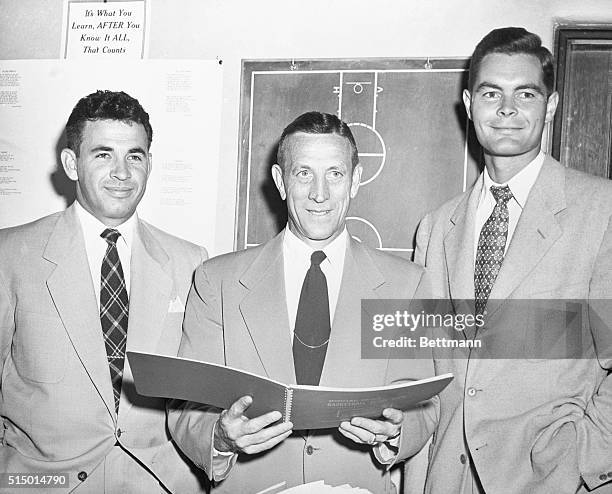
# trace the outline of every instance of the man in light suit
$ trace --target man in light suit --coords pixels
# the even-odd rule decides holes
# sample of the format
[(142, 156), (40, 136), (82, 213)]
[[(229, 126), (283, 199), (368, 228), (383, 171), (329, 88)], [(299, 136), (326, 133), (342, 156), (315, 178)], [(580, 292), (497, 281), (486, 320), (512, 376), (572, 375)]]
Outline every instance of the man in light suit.
[[(124, 350), (135, 350), (176, 355), (179, 347), (184, 305), (195, 267), (207, 258), (204, 249), (165, 233), (137, 217), (136, 208), (144, 193), (151, 166), (149, 149), (153, 135), (148, 115), (136, 100), (123, 92), (99, 91), (79, 100), (67, 122), (67, 146), (60, 154), (66, 175), (76, 183), (76, 202), (66, 210), (17, 227), (0, 230), (0, 350), (2, 373), (0, 384), (0, 412), (3, 427), (0, 431), (0, 473), (68, 474), (63, 491), (97, 493), (203, 492), (205, 480), (177, 449), (166, 430), (165, 401), (137, 396)], [(1, 488), (15, 484), (6, 475)]]
[[(349, 204), (358, 191), (361, 173), (355, 142), (348, 126), (333, 115), (311, 111), (297, 118), (284, 131), (280, 140), (277, 161), (272, 170), (273, 179), (288, 208), (288, 224), (284, 231), (262, 246), (214, 258), (198, 268), (188, 300), (180, 356), (228, 365), (283, 382), (340, 387), (381, 386), (393, 380), (386, 360), (361, 360), (360, 307), (361, 299), (412, 298), (422, 273), (414, 264), (367, 247), (349, 237), (344, 223)], [(348, 484), (378, 493), (394, 492), (388, 468), (404, 456), (400, 435), (403, 413), (389, 408), (378, 421), (356, 417), (337, 428), (317, 431), (293, 431), (291, 422), (273, 424), (282, 416), (277, 410), (248, 420), (244, 413), (257, 396), (240, 398), (227, 411), (190, 403), (169, 413), (169, 427), (180, 448), (217, 483), (214, 492), (240, 493), (273, 492), (320, 479), (331, 485)], [(324, 316), (319, 325), (328, 327), (328, 333), (316, 341), (309, 339), (318, 329), (313, 324), (310, 333), (300, 333), (303, 302), (312, 271), (323, 272), (326, 286), (316, 293), (324, 294), (322, 306)], [(421, 376), (415, 367), (408, 378), (430, 377), (434, 370), (423, 367)], [(301, 365), (304, 346), (313, 354), (305, 369)], [(310, 380), (303, 377), (318, 366), (320, 373)], [(321, 347), (325, 349), (320, 360), (314, 355)]]
[[(457, 307), (467, 299), (475, 299), (477, 313), (486, 308), (483, 328), (465, 337), (483, 340), (484, 354), (494, 358), (478, 358), (479, 352), (455, 352), (452, 359), (434, 349), (436, 373), (454, 372), (455, 380), (440, 394), (439, 403), (403, 431), (418, 447), (435, 431), (430, 449), (426, 493), (574, 493), (578, 491), (612, 492), (612, 335), (609, 303), (600, 303), (612, 295), (612, 183), (564, 167), (540, 150), (542, 132), (555, 113), (559, 95), (553, 91), (553, 60), (538, 36), (518, 27), (492, 30), (477, 46), (471, 61), (469, 84), (462, 97), (484, 153), (485, 170), (472, 188), (423, 219), (417, 235), (416, 261), (425, 266), (432, 297), (447, 298)], [(523, 313), (524, 300), (552, 300), (574, 299), (592, 304), (576, 334), (542, 316), (547, 311)], [(580, 347), (567, 346), (567, 354), (545, 346), (539, 354), (534, 350), (541, 342), (556, 342), (558, 337), (578, 338), (581, 329), (587, 333)]]

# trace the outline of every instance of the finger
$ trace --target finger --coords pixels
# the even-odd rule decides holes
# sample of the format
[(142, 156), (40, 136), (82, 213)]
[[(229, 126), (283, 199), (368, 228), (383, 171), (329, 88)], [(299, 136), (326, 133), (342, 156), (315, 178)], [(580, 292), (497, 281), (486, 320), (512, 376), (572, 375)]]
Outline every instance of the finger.
[(242, 452), (249, 454), (253, 454), (268, 450), (275, 446), (284, 440), (292, 433), (292, 429), (291, 429), (281, 434), (271, 438), (264, 442), (246, 447)]
[(293, 425), (291, 422), (287, 422), (264, 429), (256, 433), (241, 436), (236, 442), (236, 446), (243, 451), (252, 450), (252, 446), (257, 446), (262, 444), (274, 442), (275, 439), (283, 436), (285, 437), (291, 433)]
[(346, 437), (352, 441), (361, 444), (365, 443), (360, 439), (356, 435), (341, 427), (339, 427), (339, 431), (342, 435)]
[(384, 421), (374, 420), (361, 417), (355, 417), (350, 420), (351, 425), (364, 429), (369, 432), (373, 434), (386, 434), (384, 433), (389, 430), (387, 428), (388, 424)]
[(246, 395), (241, 397), (233, 403), (227, 412), (230, 418), (234, 419), (236, 418), (240, 418), (249, 407), (252, 404), (253, 400), (251, 396)]
[(254, 418), (246, 421), (242, 423), (241, 429), (244, 434), (254, 434), (260, 431), (271, 424), (278, 421), (282, 418), (282, 414), (277, 411), (272, 411)]
[(396, 425), (400, 425), (403, 421), (404, 417), (403, 411), (391, 408), (383, 409), (383, 415), (387, 420)]
[(354, 441), (359, 442), (366, 444), (370, 444), (374, 439), (374, 433), (360, 427), (355, 426), (351, 423), (347, 422), (343, 422), (340, 427), (341, 431), (343, 431), (353, 435), (357, 439), (353, 439)]

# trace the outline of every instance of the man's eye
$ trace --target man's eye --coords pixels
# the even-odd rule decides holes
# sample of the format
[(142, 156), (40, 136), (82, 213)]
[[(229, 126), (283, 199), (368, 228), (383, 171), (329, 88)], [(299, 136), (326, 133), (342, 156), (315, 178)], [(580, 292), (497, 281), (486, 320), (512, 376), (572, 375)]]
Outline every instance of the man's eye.
[(110, 154), (106, 152), (100, 152), (95, 155), (96, 160), (97, 159), (106, 159), (110, 158)]
[(310, 174), (308, 170), (300, 170), (297, 174), (298, 177), (303, 178), (307, 178)]
[(527, 91), (523, 91), (519, 93), (518, 96), (521, 99), (531, 99), (536, 97), (536, 96), (533, 92)]
[(139, 162), (143, 161), (143, 157), (140, 155), (130, 155), (129, 157), (128, 155), (128, 160), (131, 161)]
[(337, 179), (342, 177), (343, 175), (343, 173), (337, 170), (333, 170), (332, 172), (331, 170), (329, 174), (331, 178)]
[(488, 91), (483, 93), (483, 98), (488, 99), (495, 99), (499, 97), (499, 93), (498, 93), (494, 91)]

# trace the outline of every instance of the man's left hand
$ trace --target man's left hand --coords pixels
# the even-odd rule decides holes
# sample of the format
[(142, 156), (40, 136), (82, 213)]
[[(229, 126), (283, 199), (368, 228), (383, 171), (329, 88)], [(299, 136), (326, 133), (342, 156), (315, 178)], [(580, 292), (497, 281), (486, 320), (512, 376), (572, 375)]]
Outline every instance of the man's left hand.
[(345, 421), (340, 424), (339, 429), (340, 433), (355, 442), (361, 444), (376, 445), (397, 437), (400, 433), (404, 416), (402, 411), (397, 409), (387, 408), (382, 413), (384, 419), (371, 419), (360, 417), (353, 417), (350, 422)]

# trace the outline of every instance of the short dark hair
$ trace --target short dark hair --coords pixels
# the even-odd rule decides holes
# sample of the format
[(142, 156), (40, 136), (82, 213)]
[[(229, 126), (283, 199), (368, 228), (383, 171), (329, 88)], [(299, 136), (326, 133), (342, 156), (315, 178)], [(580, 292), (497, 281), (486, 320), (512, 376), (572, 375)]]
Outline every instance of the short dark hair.
[(286, 151), (286, 139), (291, 135), (301, 132), (311, 134), (335, 134), (345, 138), (349, 141), (351, 148), (351, 161), (353, 169), (359, 162), (357, 147), (355, 140), (349, 126), (335, 115), (316, 111), (310, 111), (299, 116), (288, 125), (283, 131), (279, 141), (277, 153), (277, 163), (284, 169), (284, 163)]
[(480, 67), (482, 61), (487, 55), (495, 53), (511, 55), (522, 54), (532, 55), (538, 59), (541, 65), (543, 80), (549, 96), (554, 91), (554, 66), (553, 57), (550, 51), (546, 48), (542, 46), (541, 38), (537, 35), (519, 27), (507, 27), (492, 30), (478, 43), (471, 58), (469, 73), (468, 90), (473, 91)]
[(67, 147), (74, 151), (78, 157), (82, 138), (82, 134), (85, 122), (101, 120), (116, 120), (128, 123), (137, 123), (143, 125), (147, 134), (149, 148), (151, 144), (153, 132), (149, 120), (149, 116), (137, 100), (126, 93), (121, 91), (117, 92), (105, 90), (99, 90), (80, 99), (73, 109), (66, 124), (66, 133)]

